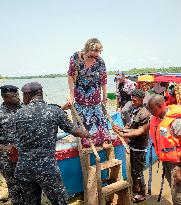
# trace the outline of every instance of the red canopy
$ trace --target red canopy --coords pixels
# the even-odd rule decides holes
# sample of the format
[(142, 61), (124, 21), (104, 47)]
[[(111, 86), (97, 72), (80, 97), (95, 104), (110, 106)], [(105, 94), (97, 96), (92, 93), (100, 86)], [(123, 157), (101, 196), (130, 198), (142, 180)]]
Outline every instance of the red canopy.
[(160, 76), (162, 75), (159, 76), (155, 75), (154, 80), (154, 82), (170, 82), (181, 83), (181, 77), (175, 76)]

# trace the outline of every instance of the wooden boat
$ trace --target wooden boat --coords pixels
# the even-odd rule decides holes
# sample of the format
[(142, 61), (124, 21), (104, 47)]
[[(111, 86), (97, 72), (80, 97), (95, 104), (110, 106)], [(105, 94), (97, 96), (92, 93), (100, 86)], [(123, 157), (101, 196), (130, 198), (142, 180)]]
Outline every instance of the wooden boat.
[[(68, 135), (69, 134), (61, 132), (63, 133), (58, 133), (58, 138), (61, 139), (57, 141), (56, 152), (56, 157), (57, 161), (64, 184), (69, 195), (71, 196), (75, 194), (83, 191), (83, 181), (82, 172), (79, 155), (77, 142), (74, 140), (70, 139), (71, 137), (66, 135)], [(126, 168), (125, 153), (125, 149), (121, 142), (116, 137), (116, 136), (111, 129), (111, 125), (109, 123), (109, 127), (112, 139), (112, 142), (115, 148), (115, 154), (116, 158), (122, 160), (123, 162), (123, 169), (122, 167), (123, 178), (126, 178)], [(112, 116), (114, 123), (122, 127), (123, 125), (120, 113), (113, 113)], [(148, 150), (146, 160), (146, 167), (148, 167), (149, 166), (150, 146), (148, 146)], [(101, 159), (101, 161), (105, 161), (106, 157), (105, 152), (100, 150), (99, 154)], [(155, 154), (154, 150), (152, 150), (153, 162), (157, 160), (156, 154)], [(107, 174), (106, 170), (102, 172), (102, 178), (106, 178)], [(93, 155), (91, 157), (91, 163), (95, 165), (95, 159)]]

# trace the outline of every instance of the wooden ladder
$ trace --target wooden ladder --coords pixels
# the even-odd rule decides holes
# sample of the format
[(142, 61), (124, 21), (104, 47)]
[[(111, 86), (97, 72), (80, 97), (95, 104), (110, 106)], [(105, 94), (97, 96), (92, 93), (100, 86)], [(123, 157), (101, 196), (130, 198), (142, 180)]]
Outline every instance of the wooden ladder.
[[(131, 205), (132, 201), (132, 190), (131, 183), (130, 172), (129, 153), (126, 154), (127, 174), (127, 179), (126, 181), (122, 179), (122, 160), (115, 159), (114, 148), (112, 143), (109, 148), (105, 150), (107, 157), (107, 161), (101, 163), (98, 152), (104, 149), (102, 147), (98, 147), (94, 150), (91, 148), (84, 148), (80, 150), (80, 155), (84, 180), (84, 197), (85, 205), (109, 205), (107, 204), (114, 205)], [(108, 179), (101, 179), (101, 170), (108, 170)], [(94, 153), (96, 161), (95, 165), (90, 164), (90, 153)]]
[[(90, 144), (91, 148), (83, 148), (81, 143), (81, 139), (79, 137), (79, 153), (82, 169), (83, 174), (84, 196), (84, 204), (87, 205), (132, 205), (132, 182), (131, 178), (130, 159), (129, 149), (128, 151), (125, 144), (126, 155), (126, 167), (127, 179), (126, 181), (122, 179), (122, 161), (115, 158), (114, 148), (112, 144), (107, 149), (103, 150), (106, 152), (106, 156), (107, 160), (101, 163), (101, 160), (99, 156), (98, 152), (104, 149), (101, 147), (95, 147), (91, 140), (89, 139)], [(82, 129), (82, 130), (86, 130), (83, 124), (74, 107), (72, 106), (71, 110), (73, 115), (77, 120)], [(108, 170), (108, 179), (101, 179), (101, 171), (106, 169)], [(90, 156), (93, 152), (96, 161), (95, 165), (91, 165), (90, 160)], [(124, 145), (124, 140), (120, 138)]]

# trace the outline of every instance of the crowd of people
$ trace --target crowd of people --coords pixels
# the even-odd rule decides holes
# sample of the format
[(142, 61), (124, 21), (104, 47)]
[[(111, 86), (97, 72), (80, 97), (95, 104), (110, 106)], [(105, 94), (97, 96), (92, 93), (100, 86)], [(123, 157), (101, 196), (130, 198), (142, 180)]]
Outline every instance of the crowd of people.
[[(64, 205), (68, 204), (66, 191), (62, 181), (55, 157), (55, 150), (58, 128), (75, 136), (80, 137), (83, 147), (90, 147), (90, 138), (95, 146), (102, 146), (105, 150), (111, 142), (111, 137), (109, 132), (106, 118), (103, 113), (102, 104), (105, 106), (107, 102), (107, 80), (106, 67), (103, 59), (100, 57), (103, 47), (100, 41), (96, 38), (92, 38), (87, 41), (82, 51), (76, 52), (71, 56), (68, 72), (69, 98), (66, 104), (61, 107), (54, 105), (50, 105), (43, 100), (43, 86), (37, 82), (27, 83), (21, 89), (23, 96), (23, 103), (20, 102), (18, 87), (11, 85), (0, 86), (3, 102), (0, 108), (0, 171), (6, 180), (9, 192), (9, 197), (13, 205), (40, 205), (42, 190), (53, 205)], [(152, 88), (149, 96), (142, 90), (137, 88), (136, 83), (126, 78), (125, 74), (119, 71), (115, 79), (117, 91), (117, 110), (121, 112), (125, 128), (115, 127), (112, 129), (121, 131), (121, 137), (129, 139), (130, 156), (131, 166), (131, 174), (133, 182), (132, 188), (134, 193), (133, 202), (138, 202), (146, 200), (146, 187), (143, 173), (146, 157), (149, 135), (151, 132), (155, 150), (160, 160), (164, 163), (165, 175), (169, 183), (172, 193), (173, 205), (181, 205), (181, 170), (180, 166), (181, 148), (180, 140), (181, 134), (181, 108), (178, 104), (172, 107), (167, 107), (167, 104), (175, 104), (173, 84), (169, 87), (169, 91), (164, 99), (163, 93), (165, 92), (164, 86), (160, 85)], [(83, 132), (79, 127), (79, 124), (72, 123), (64, 110), (71, 108), (74, 106), (84, 125), (85, 129)]]

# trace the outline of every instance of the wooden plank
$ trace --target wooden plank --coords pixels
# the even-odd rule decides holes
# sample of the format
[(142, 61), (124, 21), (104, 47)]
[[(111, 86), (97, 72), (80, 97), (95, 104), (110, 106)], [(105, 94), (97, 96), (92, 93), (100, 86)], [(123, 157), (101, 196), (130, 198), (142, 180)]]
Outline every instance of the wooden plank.
[(97, 185), (98, 197), (99, 205), (103, 204), (104, 203), (102, 197), (102, 187), (101, 172), (101, 165), (99, 161), (97, 159), (96, 161), (96, 169), (97, 181)]
[(97, 182), (96, 168), (90, 167), (88, 171), (88, 175), (87, 188), (87, 201), (86, 205), (99, 205), (98, 201), (98, 197)]
[(106, 149), (107, 158), (108, 160), (115, 159), (115, 157), (114, 148), (112, 144), (109, 145), (111, 145), (109, 149)]
[(102, 187), (102, 194), (107, 195), (109, 195), (116, 192), (126, 188), (129, 187), (130, 187), (130, 185), (127, 181), (121, 180), (120, 181), (113, 183), (104, 187)]
[[(82, 151), (83, 153), (87, 153), (88, 154), (93, 153), (93, 152), (92, 148), (83, 148)], [(104, 149), (102, 148), (104, 147), (96, 147), (96, 151), (98, 152)]]
[[(100, 163), (101, 167), (101, 170), (110, 169), (108, 168), (114, 167), (118, 165), (122, 165), (122, 160), (115, 159), (111, 159), (113, 160), (107, 161)], [(96, 165), (92, 166), (95, 167), (96, 167)]]

